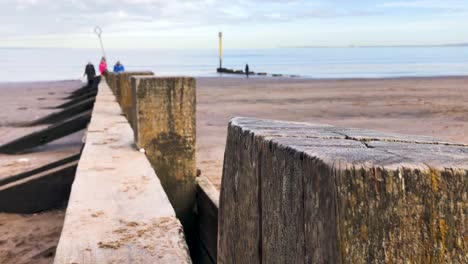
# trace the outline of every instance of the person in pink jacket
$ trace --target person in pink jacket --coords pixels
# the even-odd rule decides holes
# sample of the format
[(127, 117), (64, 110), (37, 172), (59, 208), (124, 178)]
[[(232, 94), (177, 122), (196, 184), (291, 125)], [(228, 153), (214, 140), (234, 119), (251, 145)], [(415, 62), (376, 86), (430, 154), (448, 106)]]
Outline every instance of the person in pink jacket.
[(105, 75), (105, 74), (107, 71), (107, 65), (105, 57), (102, 57), (99, 67), (99, 72), (100, 70), (101, 75)]

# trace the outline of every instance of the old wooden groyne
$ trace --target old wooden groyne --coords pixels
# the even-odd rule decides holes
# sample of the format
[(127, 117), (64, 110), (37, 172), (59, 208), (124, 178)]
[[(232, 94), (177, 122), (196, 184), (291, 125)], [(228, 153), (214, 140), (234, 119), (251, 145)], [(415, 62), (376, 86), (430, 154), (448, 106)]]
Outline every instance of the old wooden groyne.
[[(148, 71), (107, 74), (99, 86), (99, 91), (85, 89), (75, 92), (72, 101), (61, 106), (68, 113), (52, 114), (40, 122), (55, 122), (43, 131), (0, 147), (0, 151), (8, 153), (39, 144), (37, 139), (54, 140), (51, 131), (73, 131), (87, 127), (85, 144), (82, 153), (31, 172), (15, 175), (0, 183), (0, 196), (10, 198), (26, 186), (27, 191), (41, 190), (39, 202), (25, 204), (25, 208), (36, 212), (60, 200), (73, 181), (64, 224), (54, 263), (353, 263), (468, 263), (468, 146), (421, 136), (412, 136), (322, 125), (238, 117), (229, 121), (222, 181), (220, 193), (205, 177), (197, 177), (196, 160), (196, 80), (188, 77), (159, 77)], [(77, 170), (73, 180), (69, 172)], [(53, 184), (50, 179), (63, 179)], [(18, 184), (18, 179), (30, 185)], [(57, 175), (56, 170), (68, 172)], [(3, 201), (5, 208), (13, 208)]]
[(225, 156), (219, 209), (218, 262), (223, 263), (467, 263), (468, 257), (467, 231), (468, 227), (468, 146), (427, 137), (409, 136), (356, 129), (248, 118), (235, 118), (230, 121)]

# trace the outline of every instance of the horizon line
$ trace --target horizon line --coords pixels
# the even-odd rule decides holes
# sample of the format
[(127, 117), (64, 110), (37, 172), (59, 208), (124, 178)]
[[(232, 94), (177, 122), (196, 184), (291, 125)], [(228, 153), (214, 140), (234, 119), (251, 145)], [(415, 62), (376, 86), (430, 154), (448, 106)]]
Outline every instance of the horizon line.
[(294, 46), (285, 46), (281, 48), (379, 48), (400, 47), (414, 48), (421, 47), (468, 47), (468, 43), (454, 43), (452, 44), (412, 44), (390, 45), (354, 45), (354, 44), (339, 46), (330, 46), (314, 45)]
[[(277, 49), (285, 49), (289, 48), (291, 49), (314, 48), (410, 48), (433, 47), (468, 47), (468, 43), (456, 43), (452, 44), (414, 44), (392, 45), (352, 45), (354, 44), (337, 46), (329, 45), (313, 45), (291, 46), (285, 46), (262, 48), (235, 48), (223, 49), (226, 50), (246, 50)], [(98, 49), (98, 47), (52, 47), (30, 46), (0, 46), (0, 49), (81, 49), (85, 50)], [(152, 47), (140, 48), (123, 47), (119, 48), (108, 48), (108, 50), (129, 50), (133, 49), (150, 50), (186, 50), (188, 49), (176, 48), (150, 48)], [(189, 50), (217, 50), (217, 47), (211, 47), (209, 48), (194, 48)]]

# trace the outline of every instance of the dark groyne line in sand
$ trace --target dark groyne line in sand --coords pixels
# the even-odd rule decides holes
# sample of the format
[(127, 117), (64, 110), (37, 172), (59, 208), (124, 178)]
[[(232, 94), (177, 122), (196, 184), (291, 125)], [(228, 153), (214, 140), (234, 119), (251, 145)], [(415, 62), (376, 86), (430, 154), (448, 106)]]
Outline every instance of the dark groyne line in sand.
[(71, 187), (75, 177), (75, 174), (79, 160), (75, 160), (62, 165), (32, 176), (18, 180), (0, 187), (0, 212), (25, 214), (34, 213), (61, 207), (65, 205), (69, 197)]
[(69, 156), (65, 158), (42, 166), (31, 170), (14, 175), (8, 176), (2, 179), (0, 179), (0, 186), (6, 185), (16, 181), (24, 179), (46, 171), (51, 170), (60, 166), (77, 161), (79, 160), (81, 155), (81, 150), (79, 153)]
[(86, 111), (92, 110), (94, 105), (95, 100), (95, 96), (85, 100), (77, 103), (64, 109), (63, 110), (46, 116), (28, 124), (28, 126), (32, 126), (62, 122), (63, 121)]
[(57, 106), (49, 107), (45, 109), (55, 109), (66, 108), (76, 104), (87, 99), (93, 98), (96, 97), (97, 93), (97, 90), (94, 90), (87, 93), (73, 99), (63, 99), (65, 100), (69, 100), (69, 101)]
[(22, 137), (1, 146), (0, 147), (0, 153), (9, 154), (18, 154), (26, 152), (30, 149), (46, 144), (50, 142), (77, 132), (86, 128), (91, 118), (92, 109), (89, 111), (85, 112), (59, 123), (44, 129)]
[(92, 83), (85, 86), (79, 89), (72, 92), (67, 96), (61, 99), (66, 100), (74, 100), (81, 97), (85, 95), (93, 92), (97, 92), (99, 83), (100, 82), (94, 81), (98, 83)]
[[(57, 208), (64, 206), (68, 200), (71, 188), (84, 143), (77, 145), (77, 150), (65, 157), (60, 158), (47, 164), (37, 164), (36, 167), (13, 175), (3, 177), (0, 180), (0, 212), (29, 214)], [(48, 123), (54, 123), (52, 126), (24, 136), (0, 146), (0, 153), (11, 154), (19, 154), (29, 151), (34, 148), (48, 143), (55, 140), (62, 138), (86, 128), (90, 120), (95, 98), (98, 90), (88, 85), (76, 90), (80, 93), (87, 91), (85, 95), (76, 98), (59, 106), (66, 108), (61, 111), (53, 113), (36, 121), (27, 124), (27, 126)]]
[(70, 95), (62, 99), (65, 100), (73, 100), (78, 98), (82, 96), (92, 92), (96, 92), (97, 90), (97, 88), (91, 87), (86, 87), (86, 89), (76, 93)]
[(67, 98), (65, 99), (70, 99), (87, 93), (92, 90), (97, 90), (98, 87), (102, 77), (98, 76), (96, 77), (95, 77), (93, 81), (90, 83), (70, 93), (71, 95)]
[(91, 83), (72, 92), (74, 99), (57, 107), (64, 107), (64, 109), (58, 112), (53, 113), (32, 122), (20, 125), (23, 126), (34, 126), (38, 125), (51, 124), (51, 126), (36, 132), (23, 136), (3, 145), (0, 146), (0, 153), (9, 154), (18, 154), (26, 152), (32, 148), (40, 146), (74, 133), (86, 128), (90, 120), (92, 111), (94, 107), (95, 100), (100, 79), (100, 77)]

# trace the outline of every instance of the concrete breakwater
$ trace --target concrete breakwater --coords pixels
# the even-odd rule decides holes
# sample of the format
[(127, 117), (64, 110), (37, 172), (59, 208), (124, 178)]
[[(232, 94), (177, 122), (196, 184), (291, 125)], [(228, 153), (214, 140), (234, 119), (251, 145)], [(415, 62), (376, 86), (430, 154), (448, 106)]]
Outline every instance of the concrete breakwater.
[(180, 263), (191, 263), (189, 253), (181, 225), (156, 174), (144, 154), (134, 147), (134, 137), (130, 125), (121, 114), (122, 111), (107, 84), (101, 82), (94, 109), (87, 133), (85, 146), (77, 170), (71, 193), (64, 224), (54, 263)]
[[(367, 263), (384, 262), (465, 263), (467, 248), (463, 234), (467, 231), (466, 214), (468, 146), (430, 138), (310, 124), (246, 118), (233, 118), (229, 124), (221, 190), (221, 195), (205, 177), (196, 177), (195, 146), (196, 81), (189, 77), (157, 77), (150, 72), (142, 71), (109, 76), (100, 85), (87, 128), (86, 143), (81, 158), (70, 160), (76, 171), (63, 230), (55, 259), (55, 263), (188, 263), (192, 261), (196, 263), (291, 263), (302, 262), (325, 263)], [(76, 93), (81, 102), (88, 102), (88, 91), (86, 96)], [(26, 176), (22, 173), (7, 183)]]
[[(468, 167), (468, 146), (430, 138), (327, 126), (246, 118), (234, 118), (229, 125), (221, 191), (221, 196), (205, 178), (198, 178), (196, 197), (197, 212), (195, 216), (198, 242), (204, 255), (203, 263), (261, 262), (274, 263), (293, 263), (306, 261), (343, 263), (348, 262), (401, 261), (408, 259), (430, 263), (450, 262), (463, 264), (468, 249), (462, 235), (468, 227), (465, 220), (466, 216), (462, 208), (466, 207)], [(136, 76), (132, 80), (133, 108), (139, 99), (147, 100), (147, 89), (154, 89), (152, 103), (160, 101), (155, 109), (148, 112), (155, 116), (153, 122), (169, 123), (165, 112), (168, 95), (180, 97), (173, 87), (194, 87), (189, 79)], [(175, 105), (180, 113), (188, 113), (180, 108), (189, 104), (180, 100)], [(139, 124), (149, 126), (142, 121), (151, 118), (141, 114)], [(137, 130), (136, 117), (130, 115), (129, 120)], [(192, 122), (179, 127), (190, 130)], [(145, 106), (132, 113), (145, 111)], [(459, 204), (456, 208), (449, 207), (451, 203)], [(142, 94), (138, 96), (139, 88)]]
[(151, 72), (140, 71), (115, 74), (111, 73), (106, 76), (111, 89), (120, 104), (122, 112), (133, 129), (135, 146), (146, 155), (162, 185), (178, 217), (183, 225), (187, 242), (190, 248), (192, 258), (195, 263), (216, 263), (217, 237), (217, 213), (219, 193), (207, 179), (202, 177), (197, 179), (196, 159), (195, 155), (196, 137), (196, 89), (196, 83), (194, 78), (186, 77), (154, 77)]
[(138, 148), (144, 151), (150, 161), (168, 194), (177, 214), (185, 226), (191, 225), (192, 209), (195, 204), (196, 177), (195, 138), (196, 95), (194, 78), (178, 77), (163, 78), (152, 76), (153, 72), (126, 72), (115, 75), (111, 74), (107, 75), (112, 89), (120, 104), (123, 113), (133, 128), (135, 143)]

